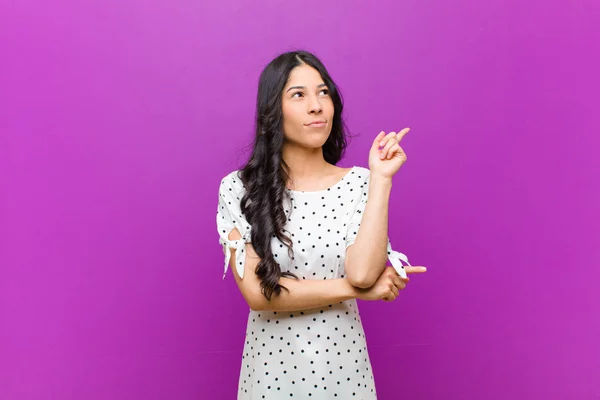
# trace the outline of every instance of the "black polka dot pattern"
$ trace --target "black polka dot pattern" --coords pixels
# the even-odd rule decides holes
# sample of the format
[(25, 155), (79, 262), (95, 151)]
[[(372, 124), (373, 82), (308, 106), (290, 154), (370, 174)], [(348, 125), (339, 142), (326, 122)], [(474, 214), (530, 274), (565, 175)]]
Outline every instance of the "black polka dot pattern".
[[(250, 311), (239, 378), (238, 399), (282, 399), (286, 398), (343, 399), (376, 399), (376, 390), (361, 319), (356, 300), (350, 300), (320, 308), (294, 312)], [(293, 242), (293, 255), (288, 254), (288, 248), (276, 238), (272, 238), (272, 250), (283, 271), (291, 271), (303, 279), (329, 279), (345, 277), (344, 264), (346, 248), (354, 242), (367, 201), (369, 169), (354, 166), (335, 186), (319, 191), (294, 191), (286, 189), (290, 196), (284, 207), (288, 220), (285, 226)], [(228, 261), (226, 247), (239, 248), (227, 238), (229, 233), (235, 226), (243, 236), (241, 242), (249, 241), (250, 228), (239, 210), (239, 203), (243, 193), (243, 187), (235, 171), (223, 179), (219, 192), (219, 206), (217, 214), (217, 229)], [(241, 255), (235, 259), (243, 265), (245, 255)]]

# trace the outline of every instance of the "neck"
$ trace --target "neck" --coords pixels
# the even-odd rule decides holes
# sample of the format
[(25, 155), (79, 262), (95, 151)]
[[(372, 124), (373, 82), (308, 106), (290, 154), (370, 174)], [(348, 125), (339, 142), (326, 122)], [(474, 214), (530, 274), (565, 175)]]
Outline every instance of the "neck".
[(282, 150), (282, 157), (287, 167), (286, 171), (291, 181), (298, 183), (317, 179), (326, 175), (328, 169), (331, 165), (325, 161), (321, 147), (314, 149), (309, 149), (296, 146), (290, 143), (286, 143)]

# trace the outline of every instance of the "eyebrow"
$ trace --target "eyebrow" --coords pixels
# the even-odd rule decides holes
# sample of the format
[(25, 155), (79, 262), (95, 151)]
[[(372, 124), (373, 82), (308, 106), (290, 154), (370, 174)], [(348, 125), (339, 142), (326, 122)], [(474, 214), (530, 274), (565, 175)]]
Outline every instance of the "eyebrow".
[[(304, 86), (292, 86), (286, 90), (286, 93), (293, 89), (306, 89), (306, 87)], [(319, 85), (318, 84), (317, 88), (325, 87), (328, 86), (324, 83), (323, 83)]]

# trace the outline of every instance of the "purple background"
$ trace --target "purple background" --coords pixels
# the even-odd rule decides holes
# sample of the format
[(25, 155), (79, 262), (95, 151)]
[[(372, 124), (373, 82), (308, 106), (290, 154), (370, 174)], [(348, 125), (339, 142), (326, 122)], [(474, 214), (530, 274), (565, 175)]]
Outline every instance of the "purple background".
[(320, 56), (345, 94), (348, 126), (356, 136), (340, 166), (367, 165), (368, 147), (377, 132), (412, 127), (402, 144), (409, 158), (394, 180), (389, 234), (396, 249), (407, 254), (412, 265), (427, 265), (429, 273), (415, 277), (395, 303), (360, 303), (380, 399), (596, 399), (600, 397), (600, 229), (599, 94), (600, 6), (597, 1), (420, 0), (361, 2), (286, 1), (69, 1), (49, 2), (2, 1), (0, 13), (0, 399), (234, 399), (248, 310), (230, 275), (222, 282), (223, 257), (215, 226), (219, 179), (242, 165), (252, 132), (256, 85), (261, 68), (281, 51), (304, 47)]

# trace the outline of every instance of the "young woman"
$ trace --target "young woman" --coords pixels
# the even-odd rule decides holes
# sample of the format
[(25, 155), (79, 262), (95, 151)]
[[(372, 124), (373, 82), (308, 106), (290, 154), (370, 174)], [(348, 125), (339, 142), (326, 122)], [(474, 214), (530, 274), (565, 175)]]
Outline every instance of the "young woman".
[[(256, 134), (251, 157), (243, 168), (224, 177), (220, 185), (217, 225), (225, 256), (225, 274), (230, 266), (237, 285), (250, 308), (238, 388), (238, 399), (333, 398), (376, 399), (376, 391), (364, 333), (356, 299), (393, 301), (409, 280), (405, 273), (425, 272), (425, 267), (411, 267), (405, 255), (392, 250), (388, 237), (388, 209), (392, 178), (407, 158), (398, 143), (408, 131), (381, 133), (375, 138), (369, 154), (369, 169), (361, 167), (343, 168), (336, 166), (344, 154), (346, 140), (342, 114), (343, 104), (339, 91), (322, 63), (312, 54), (302, 51), (283, 53), (265, 67), (259, 79), (256, 118)], [(386, 268), (388, 258), (395, 268)]]

